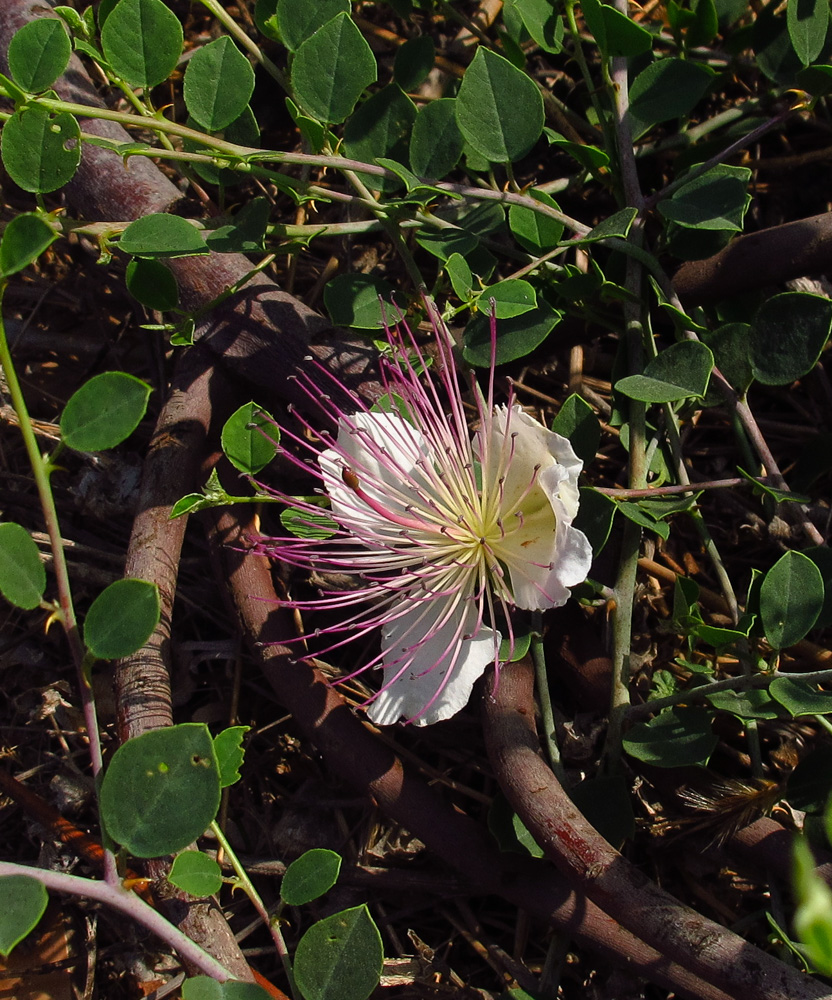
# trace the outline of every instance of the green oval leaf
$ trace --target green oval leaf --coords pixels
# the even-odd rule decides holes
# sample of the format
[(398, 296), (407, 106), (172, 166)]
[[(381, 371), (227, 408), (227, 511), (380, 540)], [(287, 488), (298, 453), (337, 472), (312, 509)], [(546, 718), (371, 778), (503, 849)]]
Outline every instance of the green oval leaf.
[(745, 692), (740, 692), (728, 690), (716, 692), (708, 697), (709, 703), (716, 709), (730, 713), (743, 720), (750, 719), (772, 719), (778, 716), (778, 706), (772, 699), (767, 691), (752, 689)]
[(422, 35), (408, 40), (397, 51), (395, 56), (393, 73), (395, 82), (405, 91), (415, 91), (427, 77), (433, 67), (435, 59), (435, 45), (430, 35)]
[(238, 408), (226, 422), (221, 433), (222, 449), (232, 465), (240, 471), (249, 474), (256, 474), (273, 459), (277, 451), (279, 432), (271, 415), (257, 404), (252, 401)]
[(629, 114), (634, 139), (640, 137), (653, 125), (688, 114), (705, 94), (714, 76), (713, 71), (701, 64), (678, 58), (665, 58), (656, 61), (637, 75), (630, 89), (630, 101)]
[[(395, 82), (383, 88), (360, 105), (346, 122), (344, 130), (344, 152), (350, 158), (373, 164), (380, 157), (389, 157), (399, 161), (407, 161), (407, 141), (417, 115), (416, 107)], [(371, 177), (364, 177), (365, 184), (373, 190), (389, 191), (401, 186), (397, 179)]]
[(657, 207), (663, 216), (681, 226), (700, 230), (741, 232), (745, 214), (751, 199), (747, 188), (752, 172), (747, 168), (718, 165), (678, 189), (671, 198), (660, 202)]
[(7, 225), (0, 242), (0, 273), (6, 276), (19, 272), (39, 257), (59, 236), (54, 229), (41, 217), (33, 213), (23, 213), (14, 217)]
[(277, 22), (281, 39), (291, 52), (295, 52), (305, 40), (313, 35), (320, 28), (340, 13), (350, 13), (350, 0), (315, 0), (314, 4), (306, 0), (278, 0), (276, 8)]
[(598, 418), (590, 405), (577, 394), (573, 393), (566, 399), (551, 426), (551, 430), (567, 438), (578, 456), (586, 464), (593, 462), (600, 442), (601, 427)]
[(537, 297), (533, 286), (528, 282), (522, 279), (506, 279), (484, 289), (480, 298), (479, 307), (482, 312), (490, 317), (493, 303), (494, 313), (497, 319), (509, 319), (526, 314), (537, 306)]
[(14, 182), (24, 190), (33, 193), (49, 193), (70, 182), (78, 167), (81, 155), (80, 129), (75, 117), (66, 113), (53, 114), (40, 106), (28, 106), (16, 112), (4, 125), (0, 139), (3, 164)]
[(181, 851), (202, 835), (216, 816), (220, 801), (219, 772), (210, 733), (203, 723), (190, 723), (149, 731), (124, 743), (115, 753), (105, 773), (100, 792), (101, 818), (109, 836), (137, 857), (156, 857)]
[(823, 715), (832, 713), (832, 692), (818, 690), (816, 686), (803, 681), (793, 680), (787, 677), (777, 677), (770, 683), (769, 690), (771, 696), (779, 703), (794, 717), (805, 715)]
[(555, 54), (559, 53), (563, 48), (564, 27), (563, 20), (556, 12), (549, 0), (513, 0), (512, 6), (518, 11), (527, 30), (536, 43), (545, 51)]
[(239, 50), (229, 36), (225, 35), (197, 50), (188, 63), (184, 78), (183, 93), (188, 112), (206, 131), (215, 132), (223, 129), (240, 117), (247, 108), (254, 89), (254, 72), (248, 60)]
[(627, 733), (623, 741), (625, 751), (637, 759), (656, 766), (668, 768), (688, 766), (707, 763), (718, 742), (718, 737), (712, 732), (710, 716), (706, 710), (691, 708), (676, 708), (665, 712), (648, 722), (636, 724)]
[(161, 0), (119, 0), (107, 18), (101, 30), (102, 49), (114, 72), (133, 87), (153, 87), (166, 80), (176, 66), (182, 52), (183, 42), (183, 31), (179, 20)]
[(522, 71), (513, 66), (508, 60), (484, 47), (479, 47), (474, 59), (466, 71), (456, 101), (456, 114), (459, 127), (465, 139), (473, 148), (490, 162), (501, 163), (518, 160), (528, 153), (541, 135), (544, 122), (543, 100), (537, 85)]
[(324, 849), (313, 849), (308, 851), (289, 865), (283, 878), (280, 889), (281, 898), (286, 905), (295, 906), (305, 905), (326, 893), (337, 881), (341, 865), (341, 857), (335, 852)]
[(325, 24), (301, 44), (297, 51), (292, 68), (292, 85), (298, 104), (313, 117), (322, 122), (333, 123), (343, 122), (352, 111), (361, 94), (377, 77), (376, 60), (366, 40), (346, 13), (340, 13)]
[(768, 299), (758, 310), (751, 327), (749, 342), (749, 352), (754, 377), (764, 385), (785, 385), (807, 374), (815, 365), (829, 337), (832, 326), (832, 302), (820, 296), (799, 292), (787, 292)]
[(35, 928), (42, 917), (48, 903), (47, 891), (41, 882), (34, 878), (22, 875), (0, 876), (0, 896), (4, 902), (0, 910), (0, 953), (4, 958)]
[(815, 624), (824, 602), (824, 585), (820, 571), (811, 559), (798, 551), (787, 551), (767, 573), (760, 589), (760, 612), (765, 636), (772, 647), (779, 650), (793, 645), (805, 636)]
[(294, 972), (297, 984), (306, 1000), (366, 1000), (378, 984), (383, 966), (383, 949), (380, 935), (365, 904), (333, 915), (317, 922), (301, 938), (295, 954)]
[(171, 884), (195, 897), (202, 898), (211, 896), (219, 892), (222, 885), (222, 875), (221, 868), (214, 859), (198, 851), (183, 851), (174, 860), (167, 878)]
[(66, 70), (72, 50), (72, 45), (63, 22), (56, 18), (40, 18), (23, 25), (15, 34), (9, 44), (7, 57), (10, 71), (16, 83), (29, 93), (38, 93), (47, 89)]
[(683, 341), (670, 346), (649, 362), (645, 368), (644, 374), (625, 377), (615, 384), (615, 389), (628, 397), (649, 403), (664, 403), (692, 397), (703, 397), (706, 391), (714, 361), (712, 352), (704, 344), (691, 341)]
[(98, 659), (116, 659), (131, 655), (144, 645), (156, 627), (160, 616), (158, 589), (155, 584), (139, 579), (128, 578), (116, 581), (108, 586), (93, 602), (85, 618), (83, 634), (85, 647)]
[(596, 0), (582, 0), (581, 7), (587, 24), (600, 48), (608, 56), (622, 56), (631, 58), (649, 51), (652, 46), (653, 37), (651, 33), (611, 6)]
[(464, 139), (457, 124), (454, 99), (442, 98), (431, 102), (419, 110), (412, 131), (410, 146), (410, 165), (415, 173), (425, 178), (441, 179), (455, 167), (462, 153), (464, 146)]
[(395, 322), (399, 311), (389, 304), (393, 299), (395, 288), (386, 280), (369, 275), (351, 273), (337, 276), (328, 282), (324, 289), (323, 297), (325, 306), (334, 325), (366, 330), (379, 329), (384, 328), (386, 316), (387, 322)]
[(114, 447), (126, 439), (136, 428), (145, 414), (149, 397), (152, 390), (149, 385), (136, 377), (122, 372), (107, 372), (94, 377), (87, 382), (70, 397), (60, 418), (60, 425), (63, 443), (76, 451), (100, 451)]
[(137, 257), (131, 260), (127, 265), (125, 278), (128, 291), (143, 305), (150, 309), (165, 311), (173, 309), (179, 304), (179, 294), (176, 279), (170, 269), (157, 260)]
[(37, 546), (28, 531), (17, 523), (8, 522), (0, 524), (0, 591), (8, 602), (22, 609), (31, 610), (39, 606), (46, 586), (46, 574)]
[(197, 976), (186, 979), (182, 986), (182, 1000), (269, 1000), (273, 996), (256, 983), (231, 980), (221, 983), (206, 976)]
[[(561, 320), (564, 315), (545, 304), (511, 320), (497, 320), (497, 341), (496, 364), (500, 365), (527, 355), (540, 345)], [(491, 360), (490, 318), (481, 312), (468, 323), (463, 334), (463, 358), (469, 364), (479, 367), (489, 367)]]
[(162, 213), (153, 213), (145, 216), (133, 222), (124, 230), (119, 241), (119, 249), (128, 254), (152, 258), (158, 257), (167, 258), (195, 255), (206, 255), (210, 252), (200, 231), (183, 218)]
[(251, 727), (245, 726), (228, 727), (214, 738), (214, 746), (220, 772), (220, 783), (223, 788), (236, 783), (241, 777), (239, 770), (243, 763), (245, 752), (242, 746), (242, 740)]
[[(521, 246), (531, 254), (538, 256), (556, 247), (563, 234), (564, 228), (562, 223), (551, 217), (522, 206), (510, 205), (508, 216), (509, 226), (514, 237)], [(527, 193), (530, 197), (555, 210), (559, 210), (559, 205), (545, 192), (530, 189)]]
[(788, 0), (786, 16), (788, 33), (794, 50), (803, 65), (807, 66), (817, 58), (824, 46), (829, 23), (829, 0)]

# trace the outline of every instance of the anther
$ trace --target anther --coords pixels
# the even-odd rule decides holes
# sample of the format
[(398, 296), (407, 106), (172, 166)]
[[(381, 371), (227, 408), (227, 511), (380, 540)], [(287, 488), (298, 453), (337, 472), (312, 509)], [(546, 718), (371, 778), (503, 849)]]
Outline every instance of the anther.
[(359, 489), (360, 483), (358, 478), (351, 468), (344, 467), (342, 470), (342, 480), (348, 488), (355, 491)]

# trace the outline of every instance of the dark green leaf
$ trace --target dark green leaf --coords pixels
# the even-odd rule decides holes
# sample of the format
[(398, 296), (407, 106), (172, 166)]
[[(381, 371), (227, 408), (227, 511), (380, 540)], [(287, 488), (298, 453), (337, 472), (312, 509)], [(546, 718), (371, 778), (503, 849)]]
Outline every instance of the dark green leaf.
[(41, 882), (34, 878), (22, 875), (0, 876), (0, 897), (4, 901), (0, 911), (0, 953), (4, 958), (36, 927), (44, 913), (48, 902), (47, 891)]
[(614, 847), (619, 848), (635, 835), (635, 820), (631, 800), (631, 790), (623, 776), (611, 775), (585, 779), (571, 789), (569, 794), (575, 805), (594, 828)]
[(596, 0), (583, 0), (581, 4), (585, 19), (599, 46), (607, 56), (619, 56), (633, 58), (651, 50), (653, 38), (651, 33), (617, 10), (612, 6)]
[(779, 677), (772, 681), (769, 687), (769, 691), (772, 697), (783, 706), (794, 717), (805, 715), (823, 715), (832, 713), (832, 692), (818, 690), (816, 686), (803, 682), (784, 677)]
[(82, 385), (69, 399), (60, 418), (60, 425), (63, 443), (76, 451), (100, 451), (114, 447), (126, 439), (136, 428), (144, 416), (151, 390), (149, 385), (134, 376), (121, 372), (107, 372), (94, 377)]
[(799, 87), (815, 97), (827, 96), (832, 90), (832, 65), (812, 65), (804, 68), (797, 73), (795, 79)]
[(729, 690), (716, 692), (708, 697), (709, 703), (716, 709), (730, 713), (741, 719), (772, 719), (778, 717), (778, 707), (765, 690), (750, 689), (744, 692), (738, 692)]
[(582, 487), (580, 491), (580, 504), (577, 516), (573, 523), (575, 527), (583, 532), (589, 540), (595, 557), (599, 554), (608, 540), (617, 506), (609, 497), (590, 488)]
[(255, 983), (231, 980), (221, 983), (216, 980), (206, 976), (199, 976), (186, 979), (182, 986), (182, 1000), (269, 1000), (273, 995)]
[(487, 822), (489, 831), (496, 841), (501, 851), (536, 857), (543, 857), (543, 850), (535, 841), (528, 830), (502, 793), (498, 792), (494, 798), (488, 811)]
[(578, 456), (586, 465), (594, 460), (600, 440), (600, 425), (597, 417), (589, 404), (577, 394), (573, 393), (566, 399), (551, 426), (551, 430), (568, 438)]
[(435, 100), (426, 105), (418, 112), (413, 128), (410, 146), (410, 164), (415, 173), (423, 177), (441, 179), (455, 167), (463, 150), (464, 140), (456, 121), (455, 104), (454, 99), (447, 98)]
[(123, 252), (137, 256), (169, 258), (196, 255), (206, 255), (210, 252), (200, 231), (183, 218), (162, 213), (148, 214), (131, 223), (123, 232), (118, 245)]
[(9, 44), (7, 58), (10, 71), (15, 81), (25, 90), (31, 93), (38, 93), (47, 89), (66, 69), (73, 49), (64, 24), (58, 18), (40, 18), (23, 25), (15, 34)]
[(617, 509), (630, 520), (643, 528), (653, 531), (666, 541), (669, 537), (670, 527), (666, 522), (657, 519), (643, 509), (639, 503), (630, 501), (615, 501)]
[(120, 0), (107, 17), (101, 31), (102, 49), (114, 72), (133, 87), (153, 87), (166, 80), (178, 63), (183, 48), (183, 31), (179, 20), (161, 0)]
[(36, 193), (48, 193), (56, 190), (69, 182), (75, 174), (81, 159), (80, 129), (75, 117), (66, 113), (53, 114), (40, 106), (28, 106), (14, 113), (4, 126), (0, 138), (3, 164), (12, 180), (25, 191)]
[(703, 344), (692, 341), (682, 341), (667, 348), (647, 364), (643, 375), (628, 376), (615, 383), (615, 389), (628, 397), (649, 403), (664, 403), (692, 397), (703, 397), (706, 391), (714, 361), (712, 352)]
[(605, 219), (584, 236), (577, 239), (561, 242), (568, 242), (570, 246), (583, 245), (611, 238), (626, 238), (632, 224), (638, 213), (636, 208), (624, 208)]
[(350, 13), (350, 0), (316, 0), (312, 3), (307, 0), (279, 0), (276, 5), (277, 21), (281, 40), (291, 52), (295, 52), (299, 46), (339, 13)]
[(220, 785), (224, 788), (234, 784), (241, 778), (239, 768), (243, 765), (245, 752), (241, 742), (251, 727), (245, 726), (234, 726), (221, 731), (214, 739), (214, 747), (217, 758), (220, 775)]
[(159, 620), (160, 611), (158, 590), (155, 584), (140, 579), (129, 578), (114, 581), (94, 600), (85, 618), (83, 634), (85, 645), (92, 655), (99, 659), (116, 659), (128, 656), (142, 648), (153, 632)]
[(714, 76), (713, 71), (701, 64), (678, 58), (666, 58), (655, 61), (638, 75), (630, 88), (630, 101), (629, 114), (634, 138), (639, 137), (656, 124), (687, 115), (705, 94)]
[(188, 63), (184, 78), (183, 93), (188, 112), (208, 132), (217, 132), (234, 122), (246, 109), (254, 89), (254, 72), (249, 62), (236, 46), (229, 36), (225, 35), (196, 50)]
[(324, 849), (313, 849), (306, 852), (289, 865), (281, 882), (280, 893), (282, 901), (288, 906), (303, 906), (325, 894), (337, 881), (341, 865), (341, 857), (333, 851)]
[(324, 289), (324, 303), (334, 325), (366, 330), (383, 329), (386, 321), (392, 324), (398, 319), (398, 310), (390, 305), (394, 292), (393, 286), (386, 280), (369, 275), (352, 273), (337, 276), (327, 283)]
[[(540, 345), (561, 320), (563, 314), (544, 304), (520, 316), (510, 319), (497, 321), (496, 365), (500, 365), (527, 355)], [(491, 363), (491, 352), (490, 317), (480, 313), (467, 324), (463, 336), (463, 358), (469, 364), (479, 367), (488, 367)]]
[(279, 438), (279, 431), (271, 415), (256, 403), (252, 401), (238, 408), (226, 422), (221, 433), (221, 442), (223, 451), (233, 466), (242, 472), (251, 475), (255, 474), (264, 468), (276, 455)]
[[(373, 164), (380, 157), (390, 157), (395, 160), (406, 161), (409, 135), (417, 115), (416, 107), (397, 84), (393, 83), (383, 88), (361, 104), (346, 122), (344, 132), (344, 152), (349, 158)], [(364, 180), (368, 187), (374, 190), (390, 191), (399, 186), (395, 179), (367, 176)]]
[(817, 546), (804, 550), (803, 554), (812, 560), (820, 571), (824, 585), (825, 594), (823, 607), (815, 624), (816, 628), (824, 628), (832, 625), (832, 549), (826, 546)]
[(526, 28), (533, 39), (544, 51), (556, 54), (562, 50), (565, 30), (563, 20), (557, 13), (549, 0), (513, 0), (512, 5), (519, 13)]
[(529, 312), (537, 306), (537, 298), (533, 285), (522, 279), (507, 279), (483, 289), (479, 303), (480, 310), (485, 314), (490, 317), (492, 313), (492, 308), (497, 319), (509, 319), (520, 316)]
[(168, 882), (192, 896), (199, 898), (209, 897), (217, 893), (222, 886), (222, 873), (220, 867), (215, 860), (198, 851), (184, 851), (175, 858), (168, 875)]
[(766, 638), (774, 649), (787, 648), (800, 640), (812, 629), (824, 604), (824, 584), (820, 571), (811, 559), (798, 551), (787, 551), (766, 574), (760, 593), (760, 612)]
[(132, 259), (127, 266), (125, 279), (128, 290), (140, 303), (150, 309), (165, 311), (173, 309), (178, 305), (179, 295), (176, 279), (170, 269), (157, 260), (136, 257)]
[(292, 67), (292, 84), (298, 104), (314, 118), (322, 122), (334, 123), (343, 122), (352, 111), (361, 94), (377, 77), (377, 65), (371, 49), (347, 13), (339, 13), (303, 42), (298, 49)]
[(365, 904), (330, 916), (314, 924), (301, 938), (295, 954), (294, 972), (297, 984), (306, 1000), (366, 1000), (378, 984), (383, 965), (383, 950), (380, 936)]
[[(541, 255), (557, 246), (563, 234), (564, 227), (562, 223), (552, 217), (522, 206), (511, 205), (509, 209), (509, 226), (514, 237), (523, 248), (535, 256)], [(546, 193), (532, 189), (526, 192), (531, 198), (552, 209), (559, 210), (557, 203)]]
[(3, 233), (0, 243), (0, 274), (7, 277), (25, 268), (40, 256), (58, 237), (56, 231), (41, 217), (33, 213), (21, 213), (10, 220)]
[(465, 139), (474, 149), (491, 162), (500, 163), (519, 160), (529, 152), (541, 134), (544, 120), (543, 101), (538, 87), (528, 76), (505, 59), (483, 46), (478, 49), (474, 59), (466, 71), (456, 101), (457, 122)]
[(219, 772), (211, 736), (206, 725), (199, 723), (189, 723), (149, 731), (128, 741), (118, 748), (105, 773), (100, 792), (101, 817), (108, 834), (136, 857), (156, 857), (181, 851), (203, 834), (215, 817), (220, 803)]
[(264, 250), (264, 241), (271, 209), (267, 198), (260, 196), (248, 200), (235, 215), (230, 223), (221, 226), (206, 235), (205, 241), (211, 250), (222, 253), (252, 253)]
[(681, 226), (694, 229), (741, 232), (745, 213), (750, 203), (748, 188), (751, 172), (748, 168), (733, 167), (726, 165), (718, 165), (678, 189), (670, 198), (660, 202), (657, 207), (663, 216)]
[(824, 46), (829, 22), (829, 0), (788, 0), (787, 9), (787, 26), (790, 39), (795, 52), (803, 65), (807, 66), (817, 58)]
[[(550, 144), (560, 150), (568, 154), (587, 170), (593, 170), (610, 165), (610, 159), (608, 154), (596, 146), (572, 142), (550, 128), (545, 128), (544, 132)], [(533, 190), (530, 194), (534, 195)]]
[(750, 325), (745, 323), (727, 323), (711, 331), (706, 331), (701, 334), (701, 339), (713, 352), (715, 366), (737, 391), (744, 394), (750, 386), (754, 378), (749, 357)]
[(435, 46), (433, 40), (426, 34), (409, 40), (397, 50), (394, 62), (394, 80), (405, 91), (415, 91), (427, 77), (433, 67), (435, 58)]
[(815, 861), (805, 837), (800, 837), (794, 841), (795, 869), (794, 888), (798, 903), (794, 916), (794, 928), (803, 944), (803, 950), (818, 971), (827, 975), (832, 975), (832, 891), (826, 883), (815, 871)]
[(810, 813), (820, 813), (828, 801), (832, 787), (832, 746), (824, 745), (815, 748), (800, 761), (788, 777), (787, 792), (787, 799), (794, 808)]
[(46, 575), (38, 548), (28, 531), (16, 522), (0, 523), (0, 592), (7, 601), (17, 607), (27, 610), (31, 610), (39, 606), (46, 586)]
[(445, 264), (445, 269), (451, 282), (454, 292), (461, 301), (468, 302), (472, 294), (473, 288), (473, 276), (470, 268), (464, 257), (458, 253), (452, 253)]
[(695, 708), (676, 708), (665, 712), (646, 723), (639, 723), (628, 730), (623, 741), (624, 750), (636, 759), (661, 767), (681, 767), (707, 763), (718, 742), (718, 737), (712, 732), (709, 712)]
[(815, 365), (828, 339), (832, 325), (832, 302), (824, 297), (801, 292), (787, 292), (774, 296), (763, 303), (754, 318), (750, 332), (749, 351), (754, 378), (766, 385), (786, 385), (808, 373)]

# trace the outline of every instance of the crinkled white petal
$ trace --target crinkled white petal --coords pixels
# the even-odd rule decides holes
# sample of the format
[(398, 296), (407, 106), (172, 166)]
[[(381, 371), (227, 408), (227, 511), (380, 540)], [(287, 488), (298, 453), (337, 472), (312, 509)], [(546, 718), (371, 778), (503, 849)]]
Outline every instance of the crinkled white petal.
[[(475, 636), (463, 639), (477, 626), (477, 607), (467, 604), (446, 621), (449, 604), (454, 598), (436, 599), (426, 611), (425, 603), (419, 603), (382, 629), (382, 648), (384, 655), (386, 677), (397, 672), (406, 664), (401, 676), (380, 692), (368, 711), (369, 718), (378, 725), (392, 725), (401, 719), (422, 727), (450, 718), (467, 704), (474, 684), (494, 658), (501, 636), (483, 625)], [(417, 648), (413, 648), (426, 634), (429, 638)], [(460, 629), (459, 613), (465, 616)], [(441, 686), (442, 692), (432, 701)], [(450, 670), (450, 678), (442, 686)]]

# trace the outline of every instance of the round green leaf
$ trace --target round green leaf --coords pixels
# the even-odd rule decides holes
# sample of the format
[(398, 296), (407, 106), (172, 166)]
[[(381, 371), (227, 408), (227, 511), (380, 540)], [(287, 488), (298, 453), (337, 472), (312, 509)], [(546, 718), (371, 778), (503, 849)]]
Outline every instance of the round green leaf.
[(216, 894), (222, 886), (222, 875), (221, 868), (214, 859), (198, 851), (184, 851), (175, 858), (168, 875), (168, 881), (178, 888), (194, 897), (203, 898)]
[(772, 699), (767, 691), (752, 689), (745, 692), (740, 692), (728, 690), (716, 692), (708, 697), (709, 703), (716, 709), (730, 713), (743, 720), (752, 719), (772, 719), (778, 716), (778, 706)]
[(377, 77), (376, 60), (366, 40), (346, 13), (339, 13), (303, 42), (298, 49), (292, 67), (292, 85), (298, 104), (309, 114), (321, 122), (334, 123), (343, 122), (352, 111), (361, 94)]
[(46, 573), (36, 544), (27, 530), (17, 523), (9, 522), (0, 524), (0, 591), (8, 602), (22, 609), (31, 610), (39, 606), (46, 586)]
[(649, 51), (652, 46), (653, 37), (651, 33), (611, 6), (596, 0), (582, 0), (582, 10), (588, 26), (600, 48), (608, 56), (623, 56), (631, 58)]
[(165, 311), (173, 309), (178, 305), (179, 296), (176, 278), (170, 270), (158, 260), (136, 257), (129, 262), (126, 269), (126, 284), (129, 291), (140, 303), (150, 309)]
[(700, 337), (713, 352), (715, 365), (734, 388), (741, 393), (745, 393), (753, 381), (753, 375), (749, 358), (749, 340), (750, 324), (736, 322), (724, 324), (712, 331), (704, 331)]
[(19, 86), (30, 93), (39, 93), (47, 89), (66, 70), (72, 50), (71, 42), (63, 22), (56, 18), (39, 18), (22, 26), (11, 39), (8, 49), (8, 63), (12, 77)]
[(195, 255), (206, 255), (210, 252), (200, 231), (183, 218), (163, 213), (156, 213), (144, 216), (127, 226), (119, 241), (119, 247), (124, 253), (147, 257), (177, 257)]
[(6, 276), (19, 272), (35, 260), (58, 238), (58, 234), (44, 219), (33, 213), (23, 213), (14, 217), (7, 225), (0, 242), (0, 273)]
[(746, 168), (718, 165), (678, 189), (671, 198), (660, 202), (657, 207), (663, 216), (681, 226), (688, 228), (702, 230), (741, 232), (745, 213), (750, 202), (748, 186), (752, 171)]
[(782, 649), (793, 645), (805, 636), (815, 624), (824, 602), (824, 584), (820, 571), (811, 559), (798, 551), (787, 551), (767, 573), (760, 589), (760, 611), (765, 637), (774, 649)]
[[(407, 160), (407, 141), (417, 115), (416, 107), (395, 82), (383, 88), (360, 105), (346, 122), (344, 130), (344, 151), (349, 158), (371, 163), (380, 157), (390, 157), (403, 162)], [(398, 180), (386, 178), (365, 177), (365, 183), (374, 190), (391, 190), (401, 186)]]
[(536, 43), (547, 52), (558, 54), (563, 48), (564, 27), (563, 20), (556, 12), (549, 0), (514, 0), (513, 6), (518, 11), (527, 30)]
[(768, 299), (758, 310), (751, 327), (749, 343), (749, 351), (754, 377), (764, 385), (786, 385), (808, 373), (815, 365), (828, 339), (832, 325), (832, 302), (820, 296), (799, 292), (787, 292)]
[(302, 906), (323, 895), (336, 883), (341, 868), (341, 857), (335, 852), (324, 849), (313, 849), (308, 851), (289, 865), (283, 878), (280, 889), (281, 898), (285, 904), (292, 906)]
[(33, 193), (48, 193), (58, 189), (70, 181), (78, 168), (81, 156), (80, 129), (75, 118), (67, 113), (53, 114), (40, 106), (30, 106), (17, 111), (4, 125), (0, 139), (3, 164), (13, 181), (24, 190)]
[(594, 460), (600, 441), (601, 428), (598, 418), (590, 405), (577, 394), (573, 393), (566, 399), (551, 426), (551, 430), (567, 438), (578, 456), (586, 465)]
[(636, 759), (661, 767), (681, 767), (707, 763), (718, 742), (718, 737), (712, 732), (709, 712), (694, 708), (677, 708), (663, 713), (648, 722), (636, 724), (627, 733), (623, 741), (624, 750)]
[(182, 52), (183, 42), (183, 31), (179, 20), (162, 0), (119, 0), (107, 18), (101, 30), (101, 42), (103, 51), (115, 73), (134, 87), (153, 87), (166, 80), (176, 66)]
[(237, 782), (241, 776), (239, 771), (244, 759), (243, 738), (251, 727), (245, 726), (234, 726), (221, 731), (214, 739), (214, 746), (220, 771), (220, 779), (221, 787), (227, 787)]
[(333, 915), (315, 923), (300, 940), (295, 955), (294, 973), (297, 984), (306, 1000), (365, 1000), (378, 985), (383, 965), (383, 949), (380, 935), (365, 904)]
[(256, 474), (270, 462), (276, 454), (279, 432), (271, 415), (261, 407), (252, 401), (238, 408), (226, 422), (221, 433), (222, 448), (232, 465), (240, 471), (249, 474)]
[(522, 279), (506, 279), (484, 289), (480, 298), (479, 307), (482, 312), (490, 317), (492, 310), (492, 299), (494, 312), (497, 319), (509, 319), (526, 314), (537, 306), (537, 297), (533, 286), (528, 282)]
[(155, 857), (179, 852), (201, 836), (216, 816), (220, 801), (219, 772), (210, 733), (203, 723), (190, 723), (150, 731), (127, 741), (115, 753), (105, 773), (100, 792), (101, 818), (109, 836), (137, 857)]
[(692, 397), (703, 397), (706, 391), (714, 361), (712, 352), (704, 344), (691, 341), (683, 341), (670, 346), (648, 362), (643, 375), (626, 376), (615, 384), (615, 389), (628, 397), (649, 403), (664, 403)]
[(48, 903), (47, 891), (41, 882), (34, 878), (22, 875), (0, 876), (0, 897), (3, 901), (0, 911), (0, 953), (4, 958), (35, 928), (42, 917)]
[[(367, 330), (384, 328), (385, 318), (389, 322), (395, 322), (399, 312), (390, 304), (394, 291), (393, 286), (386, 280), (369, 275), (349, 273), (337, 276), (326, 284), (323, 295), (326, 308), (334, 325)], [(387, 303), (383, 308), (381, 301)]]
[(85, 619), (83, 635), (85, 645), (92, 655), (99, 659), (116, 659), (131, 655), (145, 644), (157, 625), (160, 616), (158, 589), (155, 584), (139, 579), (128, 578), (115, 581), (99, 594), (90, 607)]
[(778, 677), (773, 680), (769, 687), (769, 691), (772, 697), (783, 706), (794, 717), (805, 715), (823, 715), (832, 713), (832, 692), (819, 690), (813, 685), (786, 677)]
[(276, 7), (277, 21), (281, 40), (291, 52), (295, 52), (303, 42), (339, 13), (350, 13), (350, 0), (316, 0), (312, 3), (307, 0), (278, 0)]
[(247, 108), (254, 89), (254, 72), (248, 60), (239, 50), (229, 36), (225, 35), (197, 50), (188, 63), (184, 78), (183, 93), (188, 112), (206, 131), (215, 132), (223, 129), (240, 117)]
[(256, 983), (231, 980), (221, 983), (207, 976), (197, 976), (186, 979), (182, 986), (182, 1000), (268, 1000), (273, 994), (268, 993)]
[(544, 122), (543, 100), (537, 85), (522, 71), (513, 66), (508, 60), (481, 46), (465, 73), (456, 101), (457, 122), (466, 141), (479, 153), (491, 162), (514, 162), (529, 152), (541, 135)]
[(94, 377), (87, 382), (70, 397), (60, 418), (60, 425), (63, 443), (76, 451), (100, 451), (114, 447), (126, 439), (136, 428), (145, 414), (149, 397), (152, 390), (149, 385), (136, 377), (122, 372), (107, 372)]
[[(531, 254), (538, 256), (556, 247), (562, 236), (564, 228), (563, 224), (551, 217), (522, 206), (511, 205), (508, 214), (509, 226), (514, 237), (521, 246)], [(560, 206), (545, 192), (532, 189), (526, 193), (532, 198), (551, 208), (558, 210)]]
[(704, 65), (679, 58), (665, 58), (656, 61), (638, 74), (630, 89), (630, 102), (629, 113), (634, 138), (638, 137), (655, 124), (687, 115), (705, 94), (714, 76), (713, 72)]
[(435, 59), (435, 46), (431, 36), (423, 35), (408, 40), (397, 50), (394, 61), (394, 80), (404, 91), (415, 91), (427, 77), (433, 67)]
[[(497, 321), (496, 365), (503, 364), (527, 355), (540, 345), (560, 321), (563, 314), (544, 304), (514, 319)], [(488, 367), (491, 363), (491, 350), (490, 317), (480, 313), (468, 323), (463, 334), (463, 358), (469, 364), (479, 367)]]
[(787, 9), (787, 28), (793, 49), (804, 66), (807, 66), (817, 58), (824, 46), (829, 24), (829, 0), (788, 0)]

